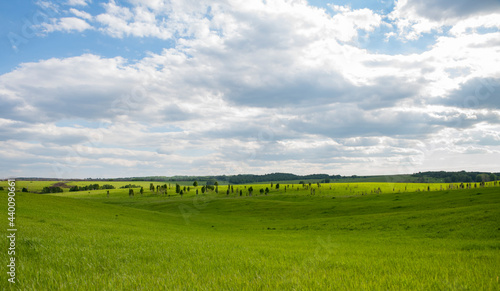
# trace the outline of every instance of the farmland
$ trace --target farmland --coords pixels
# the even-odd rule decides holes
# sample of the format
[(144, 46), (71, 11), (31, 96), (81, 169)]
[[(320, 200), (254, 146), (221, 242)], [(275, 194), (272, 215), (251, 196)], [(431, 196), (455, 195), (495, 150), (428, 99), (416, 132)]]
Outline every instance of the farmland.
[[(458, 184), (377, 183), (287, 184), (273, 184), (233, 185), (233, 190), (226, 185), (218, 185), (218, 192), (195, 193), (201, 188), (186, 182), (178, 184), (191, 188), (182, 197), (175, 192), (175, 183), (167, 183), (166, 193), (150, 191), (150, 182), (98, 182), (113, 185), (116, 189), (69, 192), (65, 186), (64, 192), (55, 194), (17, 193), (18, 255), (19, 266), (17, 288), (28, 290), (60, 289), (67, 290), (161, 289), (176, 290), (391, 290), (500, 290), (500, 186), (494, 182), (471, 184), (471, 190)], [(18, 181), (15, 187), (37, 192), (56, 183), (50, 181)], [(145, 188), (142, 196), (138, 188), (134, 188), (134, 196), (129, 197), (129, 189), (120, 187), (132, 184)], [(84, 186), (95, 183), (87, 181), (68, 182), (67, 186)], [(6, 273), (2, 272), (1, 289), (7, 288)], [(1, 252), (1, 262), (8, 262), (7, 252)], [(269, 188), (269, 194), (261, 194), (260, 189)], [(2, 191), (2, 196), (6, 202), (6, 191)], [(1, 217), (8, 217), (4, 208)]]

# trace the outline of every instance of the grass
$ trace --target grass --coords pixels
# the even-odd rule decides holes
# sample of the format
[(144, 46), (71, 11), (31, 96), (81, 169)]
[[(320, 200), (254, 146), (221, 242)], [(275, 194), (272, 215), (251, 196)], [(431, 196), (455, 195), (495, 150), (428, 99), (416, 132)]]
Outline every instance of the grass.
[[(359, 183), (355, 184), (325, 184), (312, 196), (309, 189), (290, 187), (285, 193), (282, 185), (267, 195), (261, 195), (257, 190), (271, 185), (251, 185), (255, 189), (252, 197), (235, 193), (225, 194), (226, 186), (220, 186), (219, 192), (196, 196), (193, 190), (181, 197), (172, 193), (163, 196), (146, 191), (144, 196), (128, 197), (128, 189), (111, 189), (109, 199), (103, 190), (44, 195), (29, 193), (17, 193), (17, 279), (16, 288), (23, 290), (111, 290), (150, 289), (175, 290), (500, 290), (500, 187), (436, 191), (442, 185), (433, 183), (430, 191), (426, 191), (428, 184)], [(6, 273), (2, 272), (0, 289), (9, 289)], [(47, 186), (44, 182), (32, 182), (30, 190)], [(0, 254), (1, 262), (9, 261), (5, 251)], [(5, 206), (0, 213), (7, 222)], [(19, 181), (16, 188), (22, 188), (26, 181)], [(6, 190), (0, 193), (6, 202)], [(133, 182), (143, 183), (148, 190), (150, 182)], [(369, 192), (380, 187), (381, 193)], [(77, 182), (83, 186), (91, 183)]]

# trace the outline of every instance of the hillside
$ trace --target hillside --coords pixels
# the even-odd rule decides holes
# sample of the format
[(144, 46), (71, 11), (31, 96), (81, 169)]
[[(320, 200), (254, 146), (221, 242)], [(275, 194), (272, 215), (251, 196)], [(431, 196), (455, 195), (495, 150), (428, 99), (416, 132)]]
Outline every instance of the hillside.
[[(121, 188), (110, 198), (90, 192), (83, 196), (63, 197), (18, 192), (18, 242), (20, 267), (18, 287), (31, 290), (66, 289), (71, 290), (150, 289), (249, 290), (262, 289), (373, 290), (402, 289), (423, 290), (436, 289), (499, 290), (498, 277), (500, 270), (500, 187), (463, 190), (396, 193), (346, 196), (314, 195), (274, 192), (269, 195), (230, 196), (212, 194), (186, 197), (171, 197), (151, 194), (129, 198)], [(6, 274), (2, 274), (2, 286), (6, 286)], [(7, 260), (6, 253), (1, 253), (2, 262)]]

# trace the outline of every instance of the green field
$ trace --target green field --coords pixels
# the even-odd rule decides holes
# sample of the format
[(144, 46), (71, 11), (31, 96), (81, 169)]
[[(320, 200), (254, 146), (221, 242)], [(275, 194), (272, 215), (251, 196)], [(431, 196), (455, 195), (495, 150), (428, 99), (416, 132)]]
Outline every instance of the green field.
[[(457, 184), (410, 184), (384, 183), (326, 184), (306, 186), (280, 184), (279, 190), (269, 184), (255, 185), (233, 185), (235, 191), (226, 194), (227, 186), (219, 186), (219, 193), (212, 192), (196, 195), (194, 187), (182, 197), (175, 193), (175, 183), (163, 194), (149, 191), (149, 182), (130, 182), (145, 187), (142, 197), (136, 188), (134, 197), (129, 197), (127, 189), (112, 189), (108, 198), (105, 190), (82, 191), (53, 194), (17, 193), (16, 225), (18, 229), (16, 250), (17, 270), (16, 289), (25, 290), (333, 290), (500, 290), (500, 187), (493, 183), (461, 190)], [(16, 187), (35, 192), (56, 182), (17, 181)], [(81, 182), (67, 182), (67, 185), (112, 184), (117, 188), (129, 182)], [(5, 270), (1, 277), (0, 289), (9, 289)], [(6, 251), (2, 251), (0, 258), (5, 266), (9, 259)], [(1, 213), (7, 230), (7, 207), (3, 207)], [(271, 188), (269, 195), (261, 195), (259, 189)], [(7, 191), (1, 191), (3, 201), (7, 206)], [(248, 187), (254, 187), (253, 196), (248, 196)], [(5, 234), (4, 245), (9, 246)]]

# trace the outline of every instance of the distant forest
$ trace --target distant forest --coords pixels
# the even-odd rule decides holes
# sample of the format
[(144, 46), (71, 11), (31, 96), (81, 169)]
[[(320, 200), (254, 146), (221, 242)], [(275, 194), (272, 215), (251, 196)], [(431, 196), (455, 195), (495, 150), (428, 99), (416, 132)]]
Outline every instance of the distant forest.
[(162, 176), (136, 177), (108, 179), (103, 180), (126, 181), (192, 181), (205, 182), (209, 185), (216, 181), (231, 184), (243, 184), (282, 181), (294, 181), (296, 184), (302, 181), (306, 183), (311, 181), (324, 183), (337, 182), (382, 182), (386, 181), (393, 182), (418, 182), (425, 183), (440, 182), (449, 183), (462, 182), (466, 183), (498, 180), (500, 173), (480, 172), (469, 172), (463, 171), (457, 172), (435, 171), (430, 171), (404, 175), (366, 176), (348, 176), (321, 174), (299, 175), (288, 173), (275, 173), (260, 175), (249, 174), (229, 175), (207, 176), (174, 176), (170, 177)]
[(288, 173), (274, 173), (261, 175), (249, 174), (206, 176), (148, 176), (142, 177), (108, 178), (66, 179), (27, 177), (18, 177), (17, 180), (24, 180), (41, 181), (45, 180), (84, 181), (150, 181), (154, 182), (195, 181), (209, 185), (213, 185), (216, 181), (223, 184), (244, 184), (270, 182), (309, 183), (362, 182), (380, 182), (409, 183), (450, 183), (463, 182), (465, 183), (494, 181), (500, 179), (500, 173), (482, 172), (471, 172), (461, 171), (457, 172), (437, 171), (428, 171), (411, 174), (367, 176), (358, 176), (356, 175), (348, 176), (321, 174), (299, 175)]

